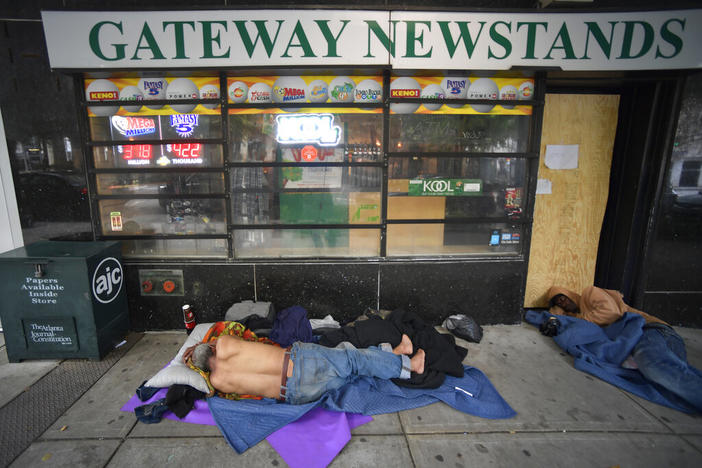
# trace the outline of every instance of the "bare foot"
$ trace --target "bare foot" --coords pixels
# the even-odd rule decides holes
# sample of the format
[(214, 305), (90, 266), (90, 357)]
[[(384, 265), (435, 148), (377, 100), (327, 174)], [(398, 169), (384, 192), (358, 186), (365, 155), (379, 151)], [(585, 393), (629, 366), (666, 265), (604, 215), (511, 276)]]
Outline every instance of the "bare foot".
[(418, 374), (423, 374), (424, 372), (425, 358), (425, 354), (424, 350), (420, 348), (416, 353), (410, 360), (410, 369)]
[(404, 333), (402, 336), (401, 342), (398, 346), (393, 349), (393, 353), (397, 355), (411, 355), (413, 351), (413, 346), (411, 341), (409, 337)]

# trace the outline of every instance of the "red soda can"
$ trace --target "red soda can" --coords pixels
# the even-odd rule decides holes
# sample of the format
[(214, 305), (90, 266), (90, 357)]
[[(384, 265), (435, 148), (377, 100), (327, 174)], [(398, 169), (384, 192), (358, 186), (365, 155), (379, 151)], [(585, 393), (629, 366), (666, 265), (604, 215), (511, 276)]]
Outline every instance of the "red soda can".
[(196, 322), (195, 317), (190, 305), (187, 304), (182, 306), (183, 313), (184, 319), (184, 323), (186, 330), (188, 336), (196, 326)]

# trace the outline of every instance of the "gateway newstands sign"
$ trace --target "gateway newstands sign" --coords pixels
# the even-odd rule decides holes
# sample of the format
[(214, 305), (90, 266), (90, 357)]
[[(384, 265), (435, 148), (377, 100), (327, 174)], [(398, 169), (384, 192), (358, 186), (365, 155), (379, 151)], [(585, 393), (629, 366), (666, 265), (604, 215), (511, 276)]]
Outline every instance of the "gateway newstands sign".
[(587, 13), (508, 13), (369, 11), (347, 10), (263, 10), (96, 12), (44, 11), (42, 17), (51, 67), (55, 69), (137, 69), (329, 65), (361, 65), (390, 66), (395, 69), (434, 69), (505, 70), (514, 67), (552, 67), (567, 70), (632, 70), (702, 68), (702, 9), (668, 11)]

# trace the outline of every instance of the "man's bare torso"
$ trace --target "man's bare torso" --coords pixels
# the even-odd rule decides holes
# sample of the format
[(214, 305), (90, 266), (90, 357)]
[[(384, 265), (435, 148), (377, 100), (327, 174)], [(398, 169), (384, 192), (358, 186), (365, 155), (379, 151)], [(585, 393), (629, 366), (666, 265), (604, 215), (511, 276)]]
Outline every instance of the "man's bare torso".
[[(210, 381), (214, 388), (225, 393), (249, 394), (272, 398), (278, 397), (280, 391), (282, 367), (285, 350), (279, 347), (257, 342), (250, 342), (231, 336), (223, 336), (217, 339), (215, 357), (210, 377)], [(288, 376), (292, 375), (292, 361), (288, 369)]]

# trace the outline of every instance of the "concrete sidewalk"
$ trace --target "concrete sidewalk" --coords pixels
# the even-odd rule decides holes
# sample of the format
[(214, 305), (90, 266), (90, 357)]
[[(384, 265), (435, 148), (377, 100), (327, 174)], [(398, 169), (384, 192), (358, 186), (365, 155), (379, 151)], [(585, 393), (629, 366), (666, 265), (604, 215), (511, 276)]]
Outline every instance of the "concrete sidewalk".
[[(466, 467), (470, 466), (533, 467), (687, 467), (702, 467), (702, 417), (693, 417), (648, 402), (572, 368), (572, 358), (561, 351), (551, 339), (541, 336), (536, 328), (526, 324), (487, 326), (481, 344), (460, 342), (469, 349), (465, 363), (480, 368), (519, 415), (507, 420), (488, 420), (461, 413), (441, 403), (409, 411), (376, 416), (372, 422), (354, 429), (352, 439), (333, 462), (331, 467)], [(133, 414), (118, 411), (142, 381), (150, 377), (174, 356), (187, 336), (182, 332), (131, 334), (122, 356), (19, 455), (9, 465), (13, 467), (58, 466), (86, 467), (181, 466), (234, 466), (238, 467), (287, 466), (266, 440), (239, 456), (228, 446), (216, 427), (194, 425), (168, 420), (149, 425), (138, 423)], [(39, 361), (8, 365), (3, 346), (0, 356), (0, 406), (8, 405), (61, 364), (57, 361)], [(702, 369), (702, 330), (677, 329), (686, 341), (690, 362)], [(4, 420), (0, 431), (14, 430)]]

